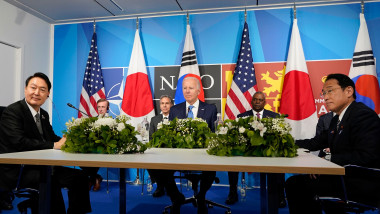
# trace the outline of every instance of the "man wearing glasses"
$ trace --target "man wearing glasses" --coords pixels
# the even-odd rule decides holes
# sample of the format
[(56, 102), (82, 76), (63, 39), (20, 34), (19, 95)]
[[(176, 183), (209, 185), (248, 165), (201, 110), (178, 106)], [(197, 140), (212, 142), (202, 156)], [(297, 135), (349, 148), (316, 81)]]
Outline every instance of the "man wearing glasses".
[[(329, 129), (316, 137), (311, 139), (301, 140), (297, 140), (296, 143), (299, 147), (315, 151), (325, 148), (330, 148), (331, 156), (331, 161), (339, 165), (344, 166), (350, 164), (373, 168), (380, 168), (380, 142), (379, 138), (380, 128), (380, 120), (377, 114), (371, 109), (362, 103), (356, 102), (355, 85), (353, 81), (347, 76), (343, 74), (329, 74), (323, 86), (322, 95), (328, 109), (336, 114), (331, 121)], [(322, 213), (320, 201), (316, 200), (316, 196), (342, 197), (342, 186), (340, 176), (328, 175), (297, 175), (289, 178), (286, 182), (286, 191), (290, 213)], [(349, 199), (354, 201), (361, 202), (380, 207), (380, 185), (378, 181), (372, 180), (366, 176), (356, 174), (344, 175), (344, 181), (346, 186)], [(325, 213), (346, 213), (339, 207), (324, 207)]]

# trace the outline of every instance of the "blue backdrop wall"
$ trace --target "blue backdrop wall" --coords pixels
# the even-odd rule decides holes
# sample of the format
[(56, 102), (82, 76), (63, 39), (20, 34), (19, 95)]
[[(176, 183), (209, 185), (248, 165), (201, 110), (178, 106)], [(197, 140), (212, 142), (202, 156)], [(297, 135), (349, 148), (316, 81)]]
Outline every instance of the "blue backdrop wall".
[[(353, 54), (359, 27), (359, 14), (361, 10), (360, 3), (343, 5), (304, 7), (297, 8), (297, 17), (306, 60), (310, 61), (351, 59)], [(57, 134), (65, 129), (65, 122), (78, 115), (76, 111), (65, 106), (69, 102), (78, 107), (84, 72), (93, 30), (93, 23), (80, 23), (76, 24), (55, 25), (54, 30), (54, 42), (53, 119), (53, 127)], [(199, 65), (213, 65), (236, 64), (237, 56), (239, 51), (244, 20), (244, 11), (233, 12), (198, 14), (190, 14), (190, 22)], [(132, 49), (136, 25), (135, 19), (96, 22), (99, 56), (104, 75), (106, 92), (111, 101), (111, 109), (114, 114), (118, 114), (119, 106), (121, 102), (120, 87), (123, 91), (122, 81), (126, 76)], [(164, 66), (180, 66), (183, 44), (186, 31), (186, 15), (164, 17), (142, 18), (139, 25), (141, 38), (150, 80), (152, 91), (155, 92), (155, 69)], [(261, 63), (281, 62), (286, 61), (293, 19), (293, 8), (278, 9), (247, 11), (247, 21), (249, 28), (254, 62)], [(375, 58), (380, 55), (380, 2), (365, 3), (365, 14)], [(380, 73), (380, 68), (377, 64), (377, 72)]]

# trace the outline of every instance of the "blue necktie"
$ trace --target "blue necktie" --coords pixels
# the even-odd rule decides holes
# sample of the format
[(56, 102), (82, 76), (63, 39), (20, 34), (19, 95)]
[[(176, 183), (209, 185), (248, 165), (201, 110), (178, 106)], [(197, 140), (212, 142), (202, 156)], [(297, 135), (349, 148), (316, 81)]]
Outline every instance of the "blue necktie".
[(192, 110), (194, 106), (190, 105), (188, 108), (188, 118), (194, 118), (194, 114), (193, 114)]

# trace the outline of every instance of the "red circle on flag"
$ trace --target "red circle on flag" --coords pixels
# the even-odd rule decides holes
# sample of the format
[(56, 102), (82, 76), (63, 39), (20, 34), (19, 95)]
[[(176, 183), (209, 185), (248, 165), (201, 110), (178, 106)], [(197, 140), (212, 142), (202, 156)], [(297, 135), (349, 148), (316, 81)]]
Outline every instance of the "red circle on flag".
[(125, 84), (125, 88), (122, 105), (122, 110), (127, 114), (134, 117), (141, 117), (146, 115), (151, 112), (154, 108), (153, 104), (152, 95), (147, 74), (139, 72), (135, 73), (127, 76), (127, 79)]
[[(371, 75), (361, 75), (357, 80), (355, 84), (355, 86), (357, 93), (361, 95), (369, 98), (374, 102), (375, 106), (374, 110), (378, 115), (380, 112), (380, 107), (379, 105), (380, 101), (380, 97), (379, 84), (378, 80), (375, 76)], [(369, 87), (372, 89), (368, 90), (368, 88)]]
[(307, 73), (300, 71), (294, 70), (288, 72), (285, 76), (284, 80), (283, 89), (281, 96), (281, 100), (280, 113), (283, 114), (288, 114), (288, 119), (295, 120), (302, 120), (307, 118), (311, 116), (316, 110), (314, 98), (311, 87), (309, 75)]

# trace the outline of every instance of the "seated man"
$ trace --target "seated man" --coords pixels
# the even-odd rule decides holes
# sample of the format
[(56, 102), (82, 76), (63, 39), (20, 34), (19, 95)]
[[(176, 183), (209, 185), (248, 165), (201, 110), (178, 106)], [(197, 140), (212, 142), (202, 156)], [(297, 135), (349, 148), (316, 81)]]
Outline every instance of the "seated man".
[[(255, 116), (259, 119), (270, 117), (273, 118), (279, 116), (277, 113), (264, 109), (266, 102), (265, 94), (262, 92), (258, 91), (253, 95), (251, 103), (252, 105), (252, 109), (236, 116), (239, 117), (237, 118), (251, 116)], [(238, 195), (237, 191), (238, 179), (239, 172), (228, 172), (228, 175), (230, 188), (227, 200), (226, 199), (225, 203), (230, 205), (236, 203), (238, 200)], [(284, 193), (284, 186), (285, 178), (283, 173), (279, 177), (279, 182), (278, 180), (279, 186), (279, 207), (285, 207), (286, 203)]]
[[(182, 103), (173, 106), (170, 110), (169, 116), (169, 120), (172, 120), (176, 118), (180, 119), (189, 118), (201, 118), (205, 120), (212, 131), (215, 131), (214, 123), (216, 120), (217, 110), (215, 105), (211, 105), (203, 102), (198, 99), (198, 96), (200, 92), (200, 83), (198, 79), (194, 77), (188, 77), (183, 80), (182, 88), (184, 97), (186, 101)], [(175, 180), (173, 176), (175, 171), (171, 170), (163, 170), (159, 178), (164, 184), (168, 194), (173, 204), (173, 207), (171, 213), (180, 213), (180, 208), (181, 204), (185, 199), (184, 195), (180, 193), (176, 185)], [(203, 171), (200, 182), (200, 189), (199, 193), (195, 196), (197, 200), (198, 210), (198, 214), (209, 213), (205, 202), (205, 197), (206, 193), (211, 187), (214, 181), (216, 173), (215, 171)]]
[[(100, 190), (102, 180), (103, 180), (102, 176), (97, 173), (99, 169), (99, 167), (81, 167), (81, 168), (88, 177), (89, 177), (90, 181), (89, 185), (89, 189), (93, 188), (93, 191), (97, 191)], [(97, 107), (98, 117), (100, 118), (109, 116), (107, 112), (109, 109), (109, 101), (108, 101), (105, 99), (102, 98), (97, 101)]]
[[(151, 118), (151, 120), (149, 130), (149, 139), (151, 140), (152, 136), (155, 131), (157, 131), (157, 127), (159, 123), (164, 121), (169, 120), (169, 115), (170, 109), (174, 104), (173, 100), (170, 96), (166, 95), (162, 95), (160, 98), (160, 106), (161, 114), (155, 116)], [(165, 191), (164, 184), (160, 182), (160, 180), (156, 178), (159, 177), (161, 172), (161, 170), (152, 170), (148, 169), (152, 183), (156, 182), (157, 186), (157, 187), (153, 194), (153, 197), (160, 197), (164, 195)]]
[[(329, 112), (319, 117), (316, 129), (316, 136), (320, 135), (321, 134), (325, 131), (328, 130), (332, 119), (335, 114), (334, 112)], [(326, 152), (329, 152), (329, 148), (325, 148), (325, 149), (319, 151), (318, 156), (323, 158), (326, 156)]]
[[(380, 127), (380, 120), (377, 114), (371, 109), (362, 103), (355, 102), (356, 95), (354, 82), (347, 76), (343, 74), (330, 74), (327, 78), (322, 90), (322, 94), (328, 109), (336, 114), (332, 120), (329, 129), (316, 137), (311, 139), (301, 140), (297, 140), (296, 143), (299, 147), (308, 149), (314, 151), (326, 148), (330, 148), (331, 156), (331, 161), (342, 166), (350, 164), (374, 168), (380, 168), (380, 143), (379, 139)], [(328, 175), (297, 175), (289, 178), (286, 182), (286, 192), (290, 213), (322, 213), (320, 202), (316, 200), (316, 196), (323, 196), (342, 197), (342, 192), (340, 176)], [(343, 176), (345, 182), (349, 199), (360, 202), (369, 202), (380, 207), (380, 186), (378, 181), (374, 182), (364, 176), (358, 175)], [(325, 213), (343, 213), (343, 211), (332, 207), (325, 208)]]
[[(24, 91), (25, 98), (10, 105), (5, 109), (2, 115), (0, 125), (0, 153), (5, 153), (47, 149), (60, 149), (67, 139), (65, 137), (61, 138), (55, 134), (49, 121), (49, 116), (47, 112), (41, 108), (50, 94), (51, 84), (47, 76), (42, 73), (35, 73), (34, 75), (27, 78)], [(68, 188), (69, 205), (67, 211), (67, 213), (79, 214), (91, 212), (91, 208), (88, 187), (88, 178), (79, 170), (58, 166), (53, 168), (51, 196), (51, 213), (57, 214), (66, 213), (65, 205), (62, 197), (61, 188), (64, 187)], [(0, 165), (0, 188), (10, 191), (15, 188), (17, 183), (20, 167), (19, 165)], [(24, 167), (19, 185), (20, 188), (31, 188), (38, 189), (42, 167), (38, 166), (30, 166), (28, 165)]]
[(98, 117), (109, 117), (108, 111), (109, 109), (109, 101), (105, 99), (102, 98), (97, 101), (97, 107)]

